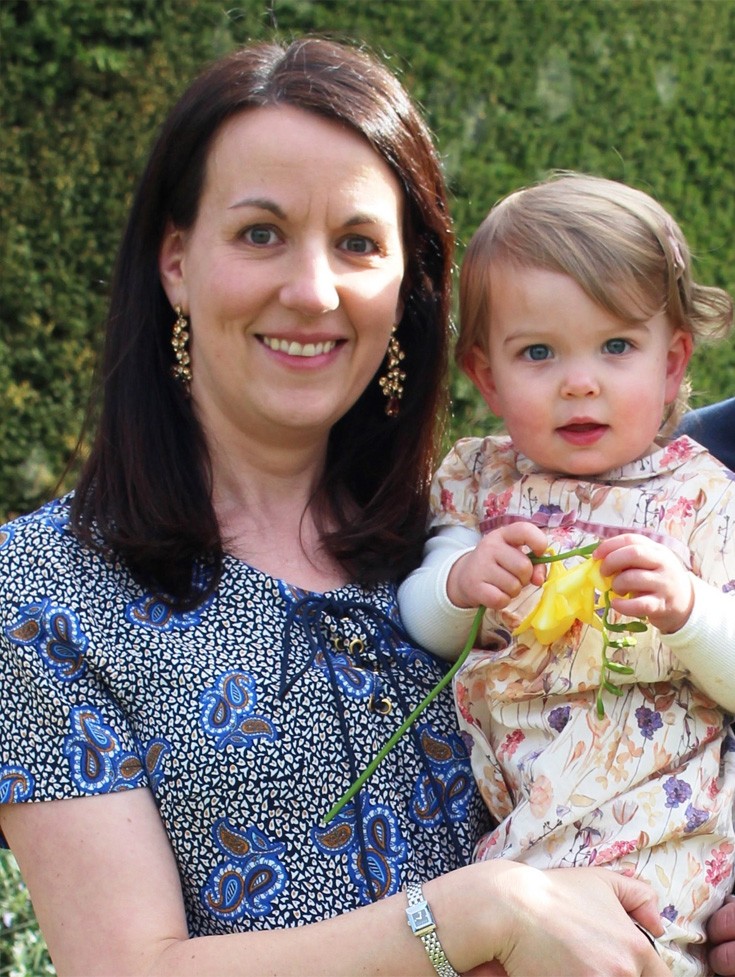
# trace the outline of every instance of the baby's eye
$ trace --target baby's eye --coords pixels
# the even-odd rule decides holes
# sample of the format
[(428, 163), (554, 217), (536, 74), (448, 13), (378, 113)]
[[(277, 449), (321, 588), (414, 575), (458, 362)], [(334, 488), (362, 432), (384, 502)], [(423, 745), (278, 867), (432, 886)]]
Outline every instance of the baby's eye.
[(522, 354), (523, 358), (533, 361), (542, 361), (552, 357), (552, 351), (550, 347), (545, 344), (533, 344), (523, 349)]
[(607, 341), (604, 345), (604, 350), (608, 353), (615, 355), (619, 355), (628, 351), (631, 347), (630, 341), (620, 338), (614, 338)]
[(272, 245), (278, 242), (279, 238), (275, 229), (266, 225), (255, 225), (247, 228), (243, 233), (242, 236), (246, 242), (252, 245), (260, 247)]
[(350, 253), (360, 255), (367, 255), (376, 253), (380, 250), (376, 242), (371, 238), (361, 235), (349, 235), (340, 241), (339, 246), (341, 249)]

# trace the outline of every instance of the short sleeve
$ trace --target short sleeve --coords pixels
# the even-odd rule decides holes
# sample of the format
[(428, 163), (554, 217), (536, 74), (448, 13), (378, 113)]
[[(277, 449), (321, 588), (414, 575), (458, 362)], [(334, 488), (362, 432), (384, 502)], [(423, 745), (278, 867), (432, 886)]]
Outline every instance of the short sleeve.
[(481, 468), (482, 440), (477, 438), (467, 438), (457, 442), (447, 454), (433, 478), (430, 495), (430, 529), (434, 530), (442, 526), (462, 526), (476, 530), (478, 525), (477, 510), (477, 499), (479, 484), (479, 469)]
[(483, 519), (505, 509), (512, 494), (513, 479), (517, 477), (515, 463), (516, 453), (509, 438), (504, 437), (462, 438), (452, 447), (433, 478), (430, 495), (430, 531), (445, 526), (461, 526), (477, 532)]
[(103, 793), (144, 785), (147, 776), (122, 706), (111, 693), (105, 678), (113, 641), (96, 623), (95, 605), (104, 599), (104, 560), (84, 550), (69, 531), (63, 504), (54, 503), (35, 514), (0, 528), (0, 803), (48, 800)]

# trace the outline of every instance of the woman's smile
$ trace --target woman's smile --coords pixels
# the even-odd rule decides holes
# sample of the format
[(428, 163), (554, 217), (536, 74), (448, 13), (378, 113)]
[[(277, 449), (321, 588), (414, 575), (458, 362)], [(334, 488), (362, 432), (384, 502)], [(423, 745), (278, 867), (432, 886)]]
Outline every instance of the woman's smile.
[(338, 345), (336, 340), (317, 341), (303, 343), (293, 339), (277, 338), (263, 335), (260, 340), (265, 346), (274, 351), (284, 353), (291, 357), (311, 358), (318, 357), (331, 352)]

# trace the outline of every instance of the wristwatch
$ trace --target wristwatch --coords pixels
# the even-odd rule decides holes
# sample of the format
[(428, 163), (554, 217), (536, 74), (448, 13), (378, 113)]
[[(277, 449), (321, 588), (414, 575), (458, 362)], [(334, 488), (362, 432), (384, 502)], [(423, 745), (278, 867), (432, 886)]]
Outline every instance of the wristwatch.
[(406, 887), (407, 900), (408, 904), (406, 911), (408, 923), (414, 935), (421, 939), (431, 962), (439, 977), (461, 977), (451, 965), (448, 960), (436, 932), (436, 924), (430, 908), (425, 898), (420, 883), (408, 883)]

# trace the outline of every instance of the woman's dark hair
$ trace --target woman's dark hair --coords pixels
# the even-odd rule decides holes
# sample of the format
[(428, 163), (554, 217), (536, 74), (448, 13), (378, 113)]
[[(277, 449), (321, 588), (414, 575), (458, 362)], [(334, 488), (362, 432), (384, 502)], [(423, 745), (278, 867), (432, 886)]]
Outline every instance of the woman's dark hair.
[(103, 361), (103, 397), (97, 434), (74, 496), (72, 519), (76, 533), (86, 544), (101, 546), (126, 562), (137, 582), (167, 596), (175, 606), (188, 607), (200, 601), (216, 587), (222, 571), (223, 543), (211, 501), (211, 467), (204, 436), (180, 384), (172, 376), (171, 330), (175, 317), (159, 279), (158, 256), (167, 225), (190, 229), (196, 220), (210, 146), (223, 123), (237, 113), (263, 106), (290, 105), (338, 122), (361, 134), (397, 175), (405, 196), (404, 236), (406, 272), (402, 289), (403, 314), (396, 333), (404, 351), (405, 389), (398, 418), (386, 417), (385, 402), (376, 379), (331, 431), (325, 470), (314, 500), (318, 520), (332, 528), (323, 535), (327, 549), (356, 579), (366, 584), (402, 575), (419, 559), (424, 533), (428, 487), (437, 449), (438, 419), (444, 419), (453, 238), (440, 166), (428, 128), (396, 77), (371, 56), (355, 48), (319, 38), (302, 38), (285, 47), (267, 42), (249, 46), (214, 63), (185, 92), (164, 123), (134, 197), (113, 278)]

